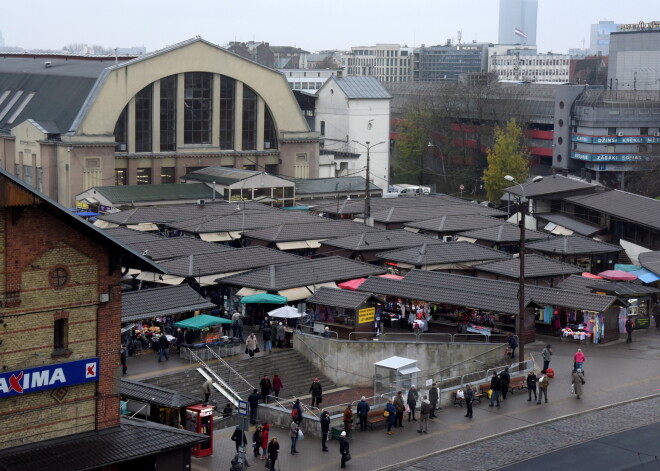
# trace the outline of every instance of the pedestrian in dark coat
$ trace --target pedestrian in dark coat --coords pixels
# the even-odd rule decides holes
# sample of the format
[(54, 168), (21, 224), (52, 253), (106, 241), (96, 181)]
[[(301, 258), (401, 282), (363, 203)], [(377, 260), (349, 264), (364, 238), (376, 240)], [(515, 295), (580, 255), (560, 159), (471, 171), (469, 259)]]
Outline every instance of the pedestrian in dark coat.
[(247, 444), (247, 439), (245, 433), (245, 432), (240, 429), (240, 426), (236, 426), (232, 436), (231, 435), (231, 440), (235, 442), (236, 452), (237, 453), (239, 452), (239, 448), (241, 447), (245, 447)]
[(396, 413), (395, 414), (395, 421), (394, 426), (395, 428), (399, 427), (403, 428), (402, 422), (405, 406), (403, 399), (403, 391), (398, 391), (397, 395), (393, 401), (393, 405), (395, 408)]
[(367, 431), (367, 423), (368, 415), (370, 410), (370, 406), (363, 395), (361, 399), (357, 406), (357, 413), (359, 418), (360, 426), (360, 431)]
[(252, 443), (254, 455), (255, 457), (260, 456), (261, 443), (261, 439), (262, 429), (261, 425), (257, 425), (253, 434), (253, 443)]
[(572, 376), (572, 383), (574, 392), (577, 396), (577, 399), (580, 399), (583, 393), (583, 386), (585, 382), (584, 378), (579, 369), (573, 369)]
[(269, 403), (268, 402), (268, 397), (270, 394), (272, 390), (272, 385), (270, 380), (268, 376), (264, 374), (264, 376), (260, 382), (261, 395), (262, 401), (265, 404)]
[(257, 390), (258, 389), (253, 389), (253, 393), (248, 396), (248, 401), (250, 408), (250, 424), (257, 424), (257, 413), (259, 401), (261, 397)]
[(158, 345), (158, 362), (161, 362), (161, 358), (163, 357), (167, 360), (169, 360), (169, 342), (167, 338), (165, 333), (160, 335), (157, 343)]
[(315, 378), (309, 389), (312, 397), (312, 407), (318, 407), (322, 401), (322, 386), (318, 378)]
[(420, 412), (420, 422), (418, 430), (418, 433), (427, 433), (428, 420), (430, 415), (431, 407), (429, 402), (427, 396), (423, 396), (421, 403)]
[(491, 394), (489, 407), (493, 407), (495, 404), (498, 408), (500, 405), (499, 397), (501, 392), (502, 386), (501, 381), (499, 377), (495, 371), (491, 378), (491, 384), (490, 386)]
[(303, 418), (303, 413), (302, 406), (300, 400), (301, 399), (297, 399), (292, 407), (292, 417), (293, 421), (299, 425), (302, 422)]
[(328, 451), (327, 444), (328, 435), (330, 430), (330, 426), (331, 420), (329, 412), (326, 410), (324, 410), (321, 415), (320, 418), (322, 445), (322, 451), (326, 452)]
[(501, 372), (499, 376), (502, 384), (501, 387), (502, 400), (506, 400), (506, 397), (508, 392), (510, 381), (510, 377), (509, 368), (505, 367), (504, 371)]
[(509, 332), (507, 342), (509, 346), (509, 348), (510, 358), (514, 358), (515, 351), (518, 345), (517, 338), (516, 336)]
[(350, 454), (349, 443), (346, 436), (347, 435), (346, 431), (342, 431), (340, 437), (340, 448), (339, 448), (341, 455), (341, 468), (346, 468), (346, 463), (350, 458)]
[(633, 318), (629, 316), (626, 321), (625, 324), (625, 328), (627, 335), (626, 344), (631, 343), (632, 343), (632, 334), (634, 326), (632, 319)]
[(273, 390), (274, 394), (275, 397), (279, 397), (279, 393), (282, 388), (283, 388), (283, 384), (281, 379), (276, 373), (273, 378), (272, 385)]
[(122, 367), (122, 374), (126, 374), (127, 372), (127, 364), (128, 350), (125, 344), (122, 344), (120, 350), (120, 359)]
[(536, 388), (537, 382), (537, 376), (535, 375), (535, 371), (532, 370), (528, 375), (526, 380), (527, 384), (528, 394), (528, 401), (532, 401), (532, 392), (534, 396), (534, 400), (537, 400), (537, 392)]
[(473, 410), (474, 392), (470, 384), (466, 385), (465, 399), (467, 411), (465, 417), (472, 418), (473, 414)]
[(275, 464), (278, 458), (279, 450), (279, 444), (277, 438), (273, 437), (268, 445), (267, 451), (268, 453), (268, 459), (270, 462), (269, 471), (275, 471)]
[(429, 391), (429, 401), (431, 405), (430, 419), (433, 419), (438, 416), (435, 413), (439, 399), (439, 392), (436, 383), (432, 383), (432, 385)]
[(541, 373), (546, 373), (547, 370), (549, 366), (552, 354), (551, 345), (547, 344), (545, 348), (542, 351), (542, 356), (544, 364)]
[(412, 421), (410, 420), (416, 421), (415, 414), (415, 410), (417, 402), (419, 399), (419, 394), (416, 389), (415, 385), (412, 385), (408, 392), (407, 399), (407, 404), (409, 408), (408, 417), (408, 422)]
[(385, 410), (387, 414), (386, 416), (387, 420), (387, 434), (390, 435), (394, 433), (390, 430), (394, 424), (396, 415), (396, 409), (393, 404), (391, 400), (388, 400), (388, 403), (386, 404), (386, 408)]

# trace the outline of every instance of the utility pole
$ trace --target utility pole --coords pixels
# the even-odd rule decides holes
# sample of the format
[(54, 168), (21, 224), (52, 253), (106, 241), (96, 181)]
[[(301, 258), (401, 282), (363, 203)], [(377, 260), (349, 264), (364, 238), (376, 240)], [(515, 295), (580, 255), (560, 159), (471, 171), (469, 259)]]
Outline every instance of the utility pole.
[(362, 143), (354, 139), (353, 142), (363, 147), (367, 150), (366, 168), (365, 183), (365, 200), (364, 221), (365, 225), (369, 225), (370, 215), (370, 153), (370, 149), (379, 145), (385, 143), (385, 141), (381, 141), (375, 144), (370, 145), (370, 141), (365, 141), (365, 143)]

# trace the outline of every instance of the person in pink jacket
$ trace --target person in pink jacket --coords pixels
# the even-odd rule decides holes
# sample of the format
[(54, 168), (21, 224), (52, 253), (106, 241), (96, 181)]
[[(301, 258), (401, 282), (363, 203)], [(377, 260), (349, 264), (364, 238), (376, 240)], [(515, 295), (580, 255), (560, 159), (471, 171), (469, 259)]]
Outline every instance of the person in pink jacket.
[(574, 364), (575, 369), (580, 370), (582, 369), (583, 363), (585, 359), (585, 355), (583, 354), (581, 349), (578, 349), (575, 355), (574, 356)]

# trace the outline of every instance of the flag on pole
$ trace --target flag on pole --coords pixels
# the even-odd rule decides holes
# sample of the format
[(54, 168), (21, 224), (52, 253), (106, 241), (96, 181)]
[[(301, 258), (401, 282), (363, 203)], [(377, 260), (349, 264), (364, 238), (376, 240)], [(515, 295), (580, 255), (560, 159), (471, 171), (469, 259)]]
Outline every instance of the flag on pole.
[(527, 39), (528, 37), (523, 31), (518, 28), (514, 28), (514, 34), (523, 38)]

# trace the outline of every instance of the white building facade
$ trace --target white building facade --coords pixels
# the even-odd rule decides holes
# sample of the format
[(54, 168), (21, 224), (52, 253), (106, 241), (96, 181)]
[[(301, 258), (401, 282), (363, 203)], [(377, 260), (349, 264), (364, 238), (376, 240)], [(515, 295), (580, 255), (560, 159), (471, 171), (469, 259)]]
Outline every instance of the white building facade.
[(557, 54), (543, 54), (529, 55), (517, 53), (517, 54), (500, 55), (495, 54), (490, 57), (489, 64), (489, 71), (497, 73), (499, 80), (508, 80), (538, 82), (568, 82), (570, 73), (570, 56)]
[(412, 59), (414, 48), (403, 47), (397, 44), (378, 44), (374, 46), (369, 46), (351, 47), (351, 51), (342, 56), (342, 64), (347, 76), (373, 76), (383, 83), (394, 82), (409, 82), (411, 75)]

